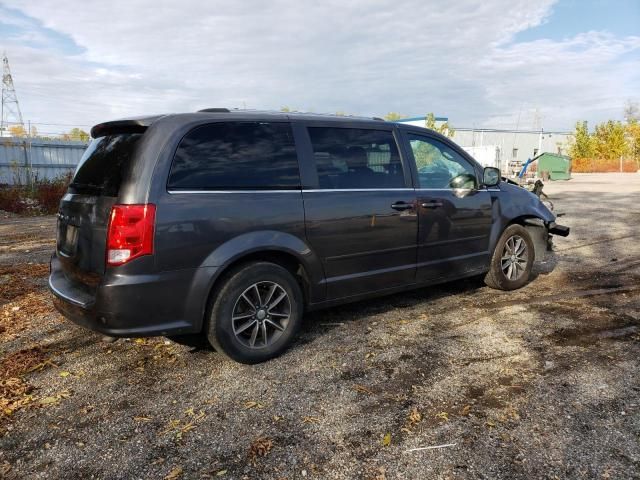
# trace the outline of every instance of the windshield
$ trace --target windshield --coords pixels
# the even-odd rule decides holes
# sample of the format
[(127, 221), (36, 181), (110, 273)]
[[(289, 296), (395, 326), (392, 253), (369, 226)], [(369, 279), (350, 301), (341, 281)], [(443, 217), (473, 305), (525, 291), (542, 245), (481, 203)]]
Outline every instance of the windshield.
[(125, 172), (128, 167), (134, 152), (135, 146), (142, 134), (127, 134), (110, 135), (93, 139), (81, 159), (69, 188), (72, 193), (90, 194), (108, 196), (117, 196)]

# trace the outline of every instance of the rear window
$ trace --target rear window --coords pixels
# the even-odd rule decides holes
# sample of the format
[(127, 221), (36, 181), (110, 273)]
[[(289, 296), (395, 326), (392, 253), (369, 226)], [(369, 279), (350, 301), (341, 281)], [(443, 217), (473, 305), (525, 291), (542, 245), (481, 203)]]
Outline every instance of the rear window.
[(214, 190), (219, 189), (292, 189), (300, 187), (299, 169), (290, 124), (286, 123), (251, 122), (224, 122), (205, 125), (192, 130), (182, 140), (176, 151), (168, 182), (168, 189)]
[(130, 163), (136, 144), (143, 134), (115, 134), (97, 138), (93, 140), (83, 155), (77, 168), (72, 182), (69, 188), (72, 193), (91, 194), (107, 196), (117, 196), (125, 173)]

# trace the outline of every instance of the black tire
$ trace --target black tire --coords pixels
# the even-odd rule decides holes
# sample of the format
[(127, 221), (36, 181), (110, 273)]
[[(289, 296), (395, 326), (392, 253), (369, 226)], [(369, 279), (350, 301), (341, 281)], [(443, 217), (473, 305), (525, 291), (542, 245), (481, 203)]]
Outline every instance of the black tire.
[[(243, 265), (228, 274), (213, 294), (210, 304), (206, 332), (208, 340), (215, 349), (235, 361), (246, 364), (254, 364), (266, 361), (279, 355), (287, 348), (300, 327), (304, 308), (302, 291), (294, 276), (286, 269), (279, 265), (268, 262), (256, 262)], [(284, 294), (284, 298), (275, 303)]]
[[(527, 230), (521, 225), (514, 224), (506, 228), (497, 243), (492, 257), (489, 271), (486, 275), (484, 281), (491, 288), (503, 290), (514, 290), (522, 287), (529, 281), (535, 257), (534, 244)], [(506, 258), (507, 254), (512, 250), (515, 245), (518, 245), (517, 252), (523, 247), (525, 248), (519, 255), (515, 256), (513, 251), (510, 258)], [(524, 253), (525, 260), (524, 262), (522, 253)], [(509, 271), (509, 265), (513, 266)], [(518, 243), (521, 238), (522, 242)]]

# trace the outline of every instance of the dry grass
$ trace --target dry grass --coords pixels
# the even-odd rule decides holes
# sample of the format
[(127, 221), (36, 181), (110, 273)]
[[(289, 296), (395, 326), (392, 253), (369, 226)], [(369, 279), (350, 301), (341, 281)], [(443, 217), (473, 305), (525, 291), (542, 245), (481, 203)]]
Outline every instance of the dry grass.
[(18, 377), (33, 370), (45, 362), (46, 354), (46, 350), (41, 347), (37, 346), (31, 348), (18, 351), (7, 355), (0, 362), (0, 379), (5, 380), (12, 377)]
[(46, 365), (45, 350), (39, 347), (34, 347), (11, 353), (0, 360), (0, 428), (4, 419), (13, 415), (16, 411), (25, 407), (31, 404), (33, 399), (33, 387), (22, 378), (24, 374)]
[(48, 321), (60, 321), (60, 316), (56, 315), (46, 320), (54, 311), (50, 296), (47, 292), (41, 291), (28, 293), (13, 301), (0, 306), (0, 340), (6, 341), (19, 335), (35, 326), (39, 326)]
[[(42, 263), (10, 265), (0, 265), (0, 344), (6, 344), (23, 333), (27, 333), (44, 323), (42, 318), (49, 316), (53, 311), (51, 301), (44, 289), (41, 280), (49, 273), (49, 265)], [(9, 353), (0, 358), (0, 427), (6, 425), (6, 421), (17, 411), (33, 404), (33, 388), (24, 377), (28, 373), (47, 366), (46, 349), (40, 346), (33, 346)]]
[(24, 264), (20, 265), (0, 265), (0, 303), (8, 302), (41, 288), (36, 283), (37, 280), (45, 277), (49, 274), (49, 266), (46, 264)]

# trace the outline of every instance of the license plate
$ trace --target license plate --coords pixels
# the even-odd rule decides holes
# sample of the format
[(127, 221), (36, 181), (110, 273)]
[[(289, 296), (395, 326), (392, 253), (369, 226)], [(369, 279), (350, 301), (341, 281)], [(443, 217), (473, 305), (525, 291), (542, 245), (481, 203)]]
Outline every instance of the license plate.
[(73, 254), (77, 245), (78, 234), (78, 230), (76, 226), (72, 225), (66, 225), (64, 239), (61, 246), (61, 250), (62, 250), (69, 254)]

